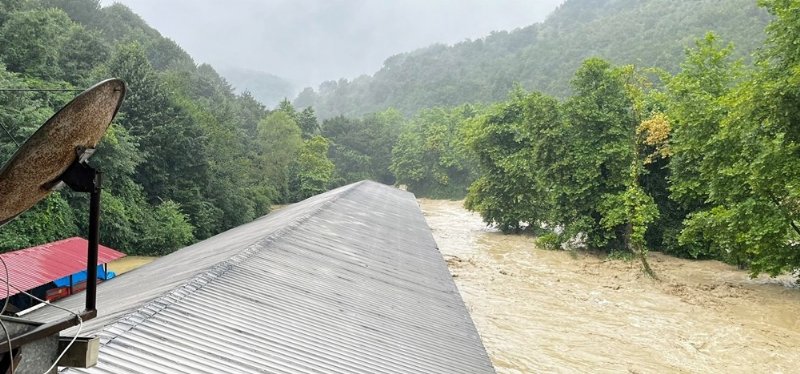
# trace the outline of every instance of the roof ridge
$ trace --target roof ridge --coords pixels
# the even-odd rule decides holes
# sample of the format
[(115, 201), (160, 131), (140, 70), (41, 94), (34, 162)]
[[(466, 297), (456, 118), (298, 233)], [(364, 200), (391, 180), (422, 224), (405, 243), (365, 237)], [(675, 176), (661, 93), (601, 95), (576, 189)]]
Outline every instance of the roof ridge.
[(114, 322), (103, 327), (97, 334), (100, 338), (100, 345), (106, 345), (122, 334), (135, 328), (142, 323), (164, 310), (169, 306), (188, 296), (226, 274), (230, 269), (265, 249), (269, 244), (295, 230), (312, 217), (327, 209), (336, 202), (349, 194), (358, 187), (363, 185), (364, 181), (352, 184), (338, 194), (332, 194), (331, 198), (287, 225), (264, 238), (252, 243), (236, 254), (225, 260), (218, 263), (190, 278), (183, 284), (150, 301), (143, 304), (136, 309), (120, 317)]

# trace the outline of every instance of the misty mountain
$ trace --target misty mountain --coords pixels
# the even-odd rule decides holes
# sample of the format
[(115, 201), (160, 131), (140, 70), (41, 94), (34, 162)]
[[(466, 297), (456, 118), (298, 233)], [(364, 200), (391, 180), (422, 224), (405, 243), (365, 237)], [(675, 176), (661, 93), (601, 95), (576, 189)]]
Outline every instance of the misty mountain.
[(229, 68), (220, 68), (219, 72), (233, 87), (237, 93), (250, 92), (253, 97), (263, 104), (269, 107), (275, 107), (282, 99), (294, 97), (297, 93), (294, 85), (288, 80), (272, 74), (246, 69)]
[(769, 19), (767, 12), (757, 7), (755, 0), (703, 0), (685, 1), (663, 0), (568, 0), (554, 11), (544, 22), (508, 32), (495, 32), (485, 37), (452, 45), (439, 44), (393, 56), (385, 60), (382, 68), (371, 76), (365, 75), (354, 79), (323, 82), (316, 90), (307, 87), (295, 100), (297, 107), (313, 106), (321, 118), (339, 115), (360, 115), (392, 107), (410, 115), (423, 107), (452, 106), (467, 102), (492, 102), (504, 99), (516, 82), (530, 90), (536, 90), (562, 97), (569, 94), (569, 78), (583, 60), (589, 57), (601, 57), (617, 64), (633, 64), (645, 67), (655, 66), (674, 72), (684, 57), (684, 50), (709, 31), (715, 32), (722, 40), (736, 45), (736, 56), (748, 57), (764, 40), (763, 29)]
[(508, 30), (544, 20), (563, 0), (407, 0), (397, 1), (340, 0), (101, 0), (107, 6), (117, 1), (129, 7), (165, 36), (176, 41), (199, 63), (207, 63), (217, 67), (233, 67), (270, 73), (297, 83), (299, 88), (342, 77), (352, 78), (378, 70), (387, 57), (435, 43), (454, 43), (470, 38), (478, 38), (494, 30)]

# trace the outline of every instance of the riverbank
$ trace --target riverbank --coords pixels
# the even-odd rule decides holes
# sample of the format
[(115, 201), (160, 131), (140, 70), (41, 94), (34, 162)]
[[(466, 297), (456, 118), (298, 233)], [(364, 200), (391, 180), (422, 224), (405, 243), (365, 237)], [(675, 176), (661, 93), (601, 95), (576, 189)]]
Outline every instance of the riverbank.
[(159, 257), (153, 256), (127, 256), (114, 261), (113, 261), (108, 264), (108, 270), (116, 273), (116, 275), (120, 275), (127, 272), (147, 264), (153, 261)]
[(632, 373), (671, 372), (794, 372), (800, 359), (800, 317), (800, 290), (789, 287), (794, 280), (790, 277), (750, 279), (746, 272), (717, 261), (689, 261), (651, 252), (650, 263), (662, 281), (654, 281), (643, 275), (636, 261), (611, 260), (588, 254), (537, 249), (533, 237), (505, 235), (486, 228), (479, 216), (464, 210), (462, 202), (419, 199), (420, 204), (496, 368), (501, 373), (568, 372), (628, 372)]

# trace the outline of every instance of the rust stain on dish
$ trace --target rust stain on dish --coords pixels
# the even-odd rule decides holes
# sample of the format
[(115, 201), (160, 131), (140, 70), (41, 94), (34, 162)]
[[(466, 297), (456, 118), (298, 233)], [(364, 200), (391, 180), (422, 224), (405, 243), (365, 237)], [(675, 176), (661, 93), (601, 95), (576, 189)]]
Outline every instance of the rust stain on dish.
[(35, 132), (20, 148), (6, 165), (0, 170), (0, 225), (4, 224), (31, 207), (52, 192), (46, 186), (61, 176), (77, 157), (76, 148), (95, 148), (113, 119), (125, 94), (125, 83), (118, 79), (110, 79), (102, 82), (83, 92), (60, 110)]

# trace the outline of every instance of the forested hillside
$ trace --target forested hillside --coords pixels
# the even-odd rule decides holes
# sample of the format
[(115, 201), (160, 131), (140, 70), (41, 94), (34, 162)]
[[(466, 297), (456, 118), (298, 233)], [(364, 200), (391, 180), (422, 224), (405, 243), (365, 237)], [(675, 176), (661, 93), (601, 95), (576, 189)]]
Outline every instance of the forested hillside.
[(674, 74), (628, 65), (616, 65), (599, 58), (586, 59), (569, 79), (573, 93), (564, 99), (516, 88), (506, 100), (474, 113), (470, 106), (448, 110), (422, 111), (402, 133), (394, 149), (392, 169), (399, 180), (413, 191), (427, 194), (464, 188), (470, 181), (468, 170), (479, 176), (469, 186), (465, 207), (480, 213), (486, 222), (506, 232), (532, 231), (544, 248), (584, 248), (640, 258), (647, 272), (646, 252), (652, 248), (683, 257), (719, 259), (771, 275), (800, 271), (800, 138), (797, 109), (800, 99), (797, 38), (800, 33), (800, 17), (796, 0), (771, 0), (762, 3), (776, 18), (768, 25), (764, 47), (753, 58), (756, 64), (747, 64), (733, 46), (710, 33), (694, 42)]
[[(332, 141), (323, 137), (313, 109), (297, 110), (287, 101), (271, 112), (249, 94), (235, 94), (230, 85), (209, 65), (197, 65), (177, 44), (163, 37), (122, 4), (101, 7), (98, 0), (6, 0), (0, 3), (0, 123), (4, 129), (0, 136), (0, 163), (6, 163), (18, 146), (52, 114), (82, 90), (103, 79), (117, 77), (127, 81), (129, 91), (119, 113), (91, 161), (105, 172), (101, 234), (103, 243), (131, 254), (164, 254), (182, 246), (249, 221), (268, 212), (272, 204), (296, 201), (324, 191), (334, 184), (353, 181), (344, 174), (390, 182), (394, 179), (373, 173), (370, 156), (350, 149), (378, 138), (392, 134), (385, 131), (362, 142), (355, 136), (343, 141), (329, 130)], [(9, 250), (86, 233), (86, 197), (61, 190), (0, 230), (0, 249)], [(365, 163), (363, 172), (335, 166), (327, 156), (332, 144), (337, 161), (357, 158)], [(388, 149), (383, 157), (388, 165)]]
[(701, 0), (685, 1), (663, 0), (567, 0), (545, 22), (509, 32), (497, 32), (478, 40), (462, 42), (453, 46), (436, 45), (387, 58), (382, 69), (370, 76), (362, 76), (355, 79), (324, 82), (316, 90), (306, 89), (295, 100), (297, 106), (313, 106), (321, 118), (339, 115), (360, 115), (392, 107), (407, 115), (412, 115), (421, 109), (437, 106), (454, 106), (466, 103), (490, 103), (503, 99), (516, 82), (525, 88), (563, 97), (570, 93), (569, 78), (585, 58), (600, 57), (617, 64), (633, 64), (646, 67), (656, 66), (672, 72), (677, 70), (684, 49), (690, 47), (693, 41), (712, 29), (720, 38), (736, 45), (736, 56), (748, 56), (760, 46), (763, 40), (763, 29), (769, 18), (765, 11), (757, 7), (755, 0)]

